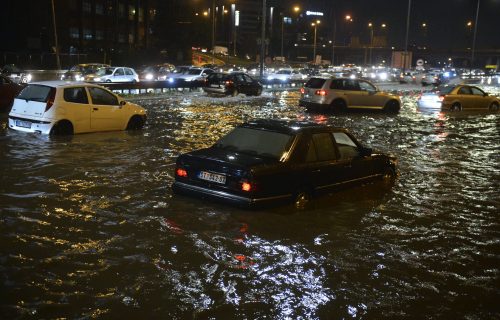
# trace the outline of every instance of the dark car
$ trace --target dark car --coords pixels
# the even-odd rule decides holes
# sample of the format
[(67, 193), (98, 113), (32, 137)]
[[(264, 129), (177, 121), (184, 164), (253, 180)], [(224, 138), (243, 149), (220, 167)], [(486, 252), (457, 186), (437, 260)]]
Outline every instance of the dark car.
[(297, 207), (303, 207), (312, 196), (354, 184), (358, 184), (376, 179), (384, 179), (391, 182), (396, 175), (396, 159), (363, 146), (345, 129), (308, 122), (269, 120), (256, 120), (238, 126), (211, 147), (180, 155), (176, 160), (175, 181), (172, 186), (173, 192), (209, 198), (247, 207), (254, 207), (268, 203), (294, 201)]
[(15, 83), (10, 79), (6, 76), (0, 75), (0, 112), (9, 112), (11, 108), (14, 98), (25, 86), (20, 84)]
[(73, 66), (61, 76), (61, 80), (70, 81), (83, 81), (86, 75), (95, 73), (99, 68), (108, 67), (109, 67), (109, 65), (100, 63), (88, 63), (84, 64), (80, 64)]
[(261, 84), (246, 73), (236, 72), (232, 73), (214, 73), (209, 75), (206, 80), (203, 90), (209, 94), (229, 95), (236, 96), (240, 93), (251, 95), (260, 96), (263, 88)]
[(32, 77), (33, 76), (24, 70), (13, 64), (9, 64), (4, 66), (1, 70), (1, 74), (7, 77), (11, 80), (16, 83), (27, 83), (31, 81)]
[(147, 66), (142, 69), (139, 73), (139, 77), (140, 81), (147, 81), (166, 80), (169, 73), (171, 73), (175, 68), (176, 67), (170, 64), (158, 64), (160, 65)]

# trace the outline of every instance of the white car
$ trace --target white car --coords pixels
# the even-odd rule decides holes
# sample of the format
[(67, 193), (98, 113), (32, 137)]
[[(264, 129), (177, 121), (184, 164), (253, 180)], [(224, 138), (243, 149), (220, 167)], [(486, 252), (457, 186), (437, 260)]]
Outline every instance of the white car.
[(48, 81), (28, 84), (14, 100), (9, 116), (8, 124), (10, 129), (26, 132), (56, 135), (66, 135), (89, 132), (123, 130), (133, 130), (142, 128), (146, 120), (146, 112), (144, 108), (124, 100), (107, 89), (100, 86), (87, 83), (79, 82)]
[(107, 67), (103, 68), (99, 68), (95, 73), (86, 75), (84, 78), (85, 81), (90, 82), (139, 82), (139, 77), (135, 70), (131, 68), (125, 67)]
[(208, 75), (214, 72), (214, 70), (206, 68), (188, 68), (190, 69), (186, 70), (182, 73), (173, 73), (168, 76), (167, 81), (171, 83), (184, 82), (204, 82)]

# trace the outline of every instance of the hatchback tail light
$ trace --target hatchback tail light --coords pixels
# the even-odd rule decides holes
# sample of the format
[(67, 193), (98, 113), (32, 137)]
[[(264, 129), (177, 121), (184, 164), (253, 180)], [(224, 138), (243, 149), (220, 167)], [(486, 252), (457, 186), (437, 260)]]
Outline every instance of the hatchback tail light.
[(231, 80), (227, 80), (226, 82), (225, 80), (225, 85), (228, 86), (232, 85), (233, 83), (233, 81)]
[(241, 187), (242, 191), (244, 191), (248, 192), (252, 190), (252, 186), (251, 183), (247, 182), (242, 182)]
[(177, 168), (175, 172), (176, 174), (176, 176), (181, 177), (187, 177), (187, 171), (185, 169), (181, 168)]
[(47, 98), (46, 106), (45, 111), (46, 112), (51, 108), (54, 103), (55, 98), (56, 90), (55, 88), (51, 88), (51, 89)]
[(301, 94), (305, 94), (305, 89), (304, 88), (300, 88), (300, 92)]
[(442, 101), (444, 100), (445, 96), (446, 95), (439, 95), (439, 100)]
[(320, 90), (316, 90), (315, 95), (324, 96), (328, 95), (327, 94), (327, 91), (322, 89)]

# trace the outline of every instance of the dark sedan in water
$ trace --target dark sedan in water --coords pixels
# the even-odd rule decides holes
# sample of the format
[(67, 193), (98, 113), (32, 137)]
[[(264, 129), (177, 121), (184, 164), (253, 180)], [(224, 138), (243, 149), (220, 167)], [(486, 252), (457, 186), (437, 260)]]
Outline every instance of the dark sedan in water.
[(213, 94), (237, 96), (240, 93), (251, 95), (260, 96), (263, 88), (259, 82), (247, 74), (240, 72), (234, 72), (232, 73), (214, 73), (209, 75), (206, 80), (203, 90), (209, 94)]
[(363, 146), (345, 129), (332, 127), (309, 122), (270, 120), (256, 120), (238, 126), (211, 147), (183, 154), (177, 158), (173, 192), (204, 197), (249, 207), (274, 202), (294, 201), (297, 207), (302, 207), (315, 195), (349, 185), (361, 183), (376, 179), (386, 179), (391, 182), (396, 174), (396, 159)]

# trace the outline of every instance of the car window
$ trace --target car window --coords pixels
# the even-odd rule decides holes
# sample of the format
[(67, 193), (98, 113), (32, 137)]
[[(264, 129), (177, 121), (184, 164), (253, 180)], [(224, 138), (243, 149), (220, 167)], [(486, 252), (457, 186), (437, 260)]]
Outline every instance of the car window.
[(359, 150), (355, 142), (346, 134), (342, 132), (335, 132), (333, 134), (340, 154), (340, 158), (343, 159), (347, 159), (359, 156)]
[(330, 85), (330, 89), (337, 89), (342, 90), (344, 87), (344, 81), (341, 79), (333, 79)]
[(481, 90), (477, 88), (473, 87), (469, 88), (471, 89), (473, 95), (478, 95), (483, 96), (484, 94), (485, 93)]
[(244, 79), (243, 75), (239, 74), (237, 75), (235, 76), (237, 77), (235, 77), (238, 83), (244, 83)]
[(310, 144), (310, 148), (314, 148), (315, 150), (316, 159), (313, 160), (308, 157), (312, 156), (312, 151), (308, 151), (307, 160), (314, 161), (314, 160), (319, 161), (336, 160), (337, 158), (333, 141), (331, 133), (318, 133), (312, 135), (312, 143)]
[(131, 69), (127, 68), (125, 68), (125, 74), (128, 75), (133, 75), (133, 73)]
[(220, 139), (214, 146), (214, 147), (252, 155), (259, 155), (272, 158), (279, 159), (290, 149), (293, 140), (293, 136), (287, 134), (271, 131), (250, 128), (238, 127)]
[(124, 72), (122, 68), (118, 68), (118, 70), (117, 68), (114, 74), (116, 76), (120, 76), (124, 75)]
[(471, 91), (469, 87), (462, 87), (458, 90), (458, 94), (469, 95), (471, 94)]
[(96, 105), (118, 105), (119, 103), (117, 97), (112, 94), (109, 92), (103, 89), (94, 87), (90, 87), (89, 89), (91, 98), (92, 99), (92, 103)]
[(247, 75), (243, 75), (244, 78), (247, 83), (253, 83), (253, 79), (249, 76)]
[(363, 81), (359, 81), (359, 86), (361, 90), (366, 91), (376, 91), (376, 88), (371, 84), (367, 82)]
[(39, 85), (29, 85), (23, 89), (17, 97), (19, 99), (42, 102), (47, 102), (50, 93), (52, 88), (47, 86)]
[(346, 79), (345, 81), (344, 79), (344, 88), (345, 90), (358, 91), (360, 90), (358, 81), (350, 79)]
[(86, 92), (84, 87), (79, 87), (77, 88), (66, 88), (65, 87), (63, 96), (65, 101), (73, 103), (86, 104), (88, 104), (88, 100)]
[(317, 89), (322, 88), (326, 80), (327, 79), (316, 78), (312, 78), (308, 80), (305, 85), (306, 88), (310, 88)]

